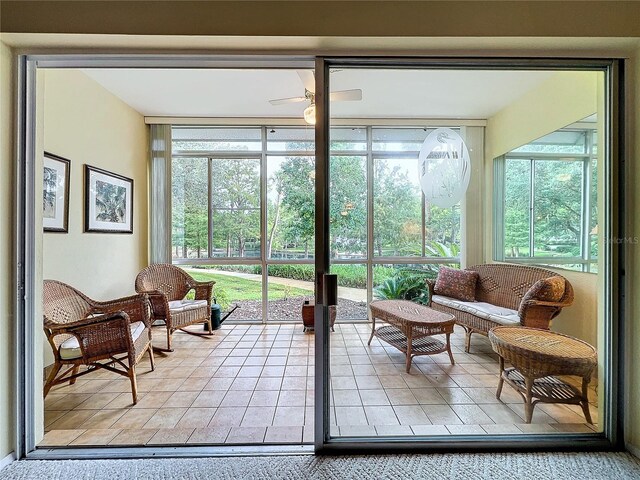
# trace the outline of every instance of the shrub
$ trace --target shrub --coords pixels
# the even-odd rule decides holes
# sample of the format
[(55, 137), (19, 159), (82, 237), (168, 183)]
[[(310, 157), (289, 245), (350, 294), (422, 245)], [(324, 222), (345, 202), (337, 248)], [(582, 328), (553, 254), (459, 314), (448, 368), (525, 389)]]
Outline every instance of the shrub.
[(397, 299), (410, 300), (417, 303), (426, 304), (429, 300), (429, 292), (426, 283), (426, 278), (435, 278), (432, 271), (410, 268), (397, 270), (396, 275), (385, 280), (377, 287), (373, 289), (373, 294), (376, 299)]

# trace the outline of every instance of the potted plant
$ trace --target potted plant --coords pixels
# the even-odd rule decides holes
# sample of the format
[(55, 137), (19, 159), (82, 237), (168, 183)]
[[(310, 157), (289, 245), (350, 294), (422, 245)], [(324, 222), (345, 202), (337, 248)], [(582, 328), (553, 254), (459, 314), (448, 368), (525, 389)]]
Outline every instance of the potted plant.
[[(314, 317), (315, 303), (313, 299), (311, 300), (304, 300), (302, 307), (302, 318), (304, 327), (303, 331), (306, 332), (310, 330), (313, 331), (315, 326)], [(331, 331), (335, 331), (334, 326), (336, 318), (336, 305), (330, 305), (329, 308), (330, 319), (330, 323)], [(315, 283), (314, 285), (314, 299), (315, 297)]]

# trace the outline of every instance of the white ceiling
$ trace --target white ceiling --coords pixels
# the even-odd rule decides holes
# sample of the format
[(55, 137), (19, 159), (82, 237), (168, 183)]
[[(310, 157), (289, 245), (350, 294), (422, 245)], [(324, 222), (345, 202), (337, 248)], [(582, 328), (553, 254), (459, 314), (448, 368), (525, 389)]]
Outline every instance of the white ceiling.
[[(491, 116), (555, 73), (547, 71), (504, 71), (344, 69), (331, 73), (331, 91), (357, 88), (362, 89), (363, 100), (358, 102), (334, 102), (331, 106), (332, 116), (354, 118), (396, 118), (483, 119)], [(140, 113), (146, 116), (210, 117), (300, 117), (308, 102), (273, 106), (268, 101), (272, 99), (304, 95), (304, 88), (295, 70), (140, 69), (83, 69), (86, 74)]]

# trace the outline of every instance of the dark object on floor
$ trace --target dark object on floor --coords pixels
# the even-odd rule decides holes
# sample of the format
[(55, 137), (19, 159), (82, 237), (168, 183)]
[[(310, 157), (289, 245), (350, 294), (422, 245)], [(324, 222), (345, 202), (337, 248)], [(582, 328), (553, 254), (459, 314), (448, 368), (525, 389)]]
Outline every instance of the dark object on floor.
[[(303, 330), (305, 332), (314, 330), (314, 311), (315, 303), (306, 300), (302, 307), (302, 318), (304, 327)], [(335, 331), (334, 326), (336, 318), (336, 306), (334, 305), (329, 306), (330, 318), (330, 323), (331, 331)]]
[[(216, 330), (220, 328), (221, 324), (237, 309), (241, 307), (237, 304), (230, 310), (221, 318), (221, 307), (218, 303), (211, 304), (211, 322), (212, 330)], [(204, 330), (208, 330), (208, 321), (203, 323)], [(216, 300), (214, 297), (214, 303)]]

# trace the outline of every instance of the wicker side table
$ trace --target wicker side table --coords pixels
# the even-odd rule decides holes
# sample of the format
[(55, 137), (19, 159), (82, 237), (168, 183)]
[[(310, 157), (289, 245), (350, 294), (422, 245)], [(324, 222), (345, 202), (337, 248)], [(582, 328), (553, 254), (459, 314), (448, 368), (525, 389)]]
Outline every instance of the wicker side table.
[[(449, 314), (438, 312), (426, 306), (403, 300), (379, 300), (370, 303), (370, 308), (372, 323), (372, 331), (368, 342), (369, 346), (374, 336), (378, 337), (406, 354), (406, 372), (410, 371), (412, 357), (419, 355), (430, 355), (447, 352), (452, 365), (455, 364), (450, 345), (450, 336), (453, 331), (455, 323), (455, 317)], [(376, 329), (376, 317), (390, 324)], [(446, 334), (446, 343), (432, 337), (438, 334)]]
[[(595, 348), (585, 342), (569, 336), (545, 330), (522, 327), (503, 326), (492, 329), (488, 334), (494, 351), (499, 355), (500, 375), (496, 396), (499, 400), (505, 380), (521, 395), (525, 404), (526, 423), (531, 423), (533, 409), (538, 402), (572, 404), (580, 405), (587, 421), (592, 424), (589, 408), (587, 393), (592, 374), (597, 364), (597, 356)], [(582, 386), (580, 390), (557, 378), (553, 375), (574, 375), (582, 378)], [(513, 364), (512, 368), (504, 368), (505, 361)]]

